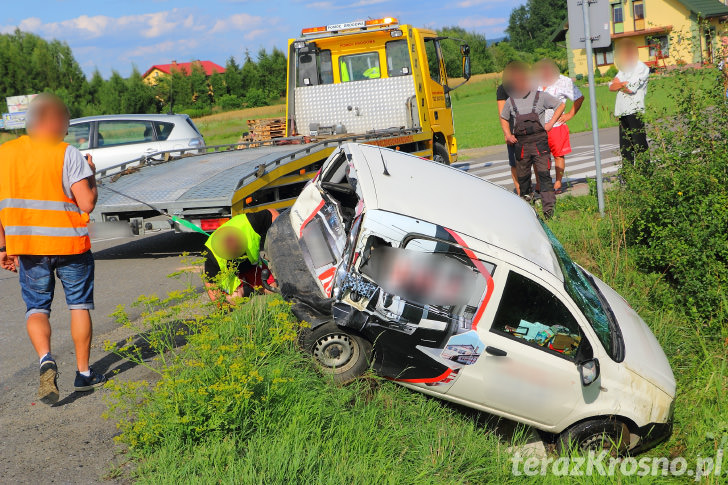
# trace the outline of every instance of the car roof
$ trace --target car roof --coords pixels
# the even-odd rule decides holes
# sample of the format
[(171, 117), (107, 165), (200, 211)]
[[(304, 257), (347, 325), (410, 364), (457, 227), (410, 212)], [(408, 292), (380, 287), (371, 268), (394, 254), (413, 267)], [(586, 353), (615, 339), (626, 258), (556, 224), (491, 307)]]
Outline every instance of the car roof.
[(405, 153), (375, 146), (351, 143), (344, 147), (352, 156), (352, 162), (358, 174), (366, 209), (378, 209), (397, 213), (439, 225), (496, 247), (525, 259), (563, 280), (562, 274), (557, 259), (547, 235), (530, 205), (514, 194), (497, 185), (458, 169)]
[(71, 120), (70, 124), (81, 122), (115, 120), (148, 121), (171, 121), (175, 119), (186, 118), (189, 116), (183, 114), (117, 114), (113, 115), (102, 115), (85, 117), (73, 119)]

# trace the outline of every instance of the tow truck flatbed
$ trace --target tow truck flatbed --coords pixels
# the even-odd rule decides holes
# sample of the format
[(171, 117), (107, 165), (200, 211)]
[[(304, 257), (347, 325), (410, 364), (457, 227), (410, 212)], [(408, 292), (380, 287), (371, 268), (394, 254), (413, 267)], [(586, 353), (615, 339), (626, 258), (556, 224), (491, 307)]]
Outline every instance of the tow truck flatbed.
[(425, 142), (430, 136), (414, 130), (393, 129), (362, 135), (347, 135), (309, 143), (303, 138), (287, 138), (264, 142), (250, 142), (214, 147), (206, 147), (205, 150), (225, 150), (199, 154), (200, 148), (188, 150), (189, 155), (178, 149), (167, 152), (162, 152), (114, 166), (97, 173), (99, 199), (91, 220), (99, 230), (101, 223), (128, 221), (133, 234), (142, 234), (145, 230), (173, 229), (184, 232), (185, 228), (158, 220), (158, 209), (172, 215), (186, 219), (201, 227), (204, 221), (228, 218), (234, 213), (274, 208), (284, 208), (291, 205), (305, 183), (314, 177), (321, 164), (340, 144), (355, 141), (402, 149), (424, 156), (430, 155)]

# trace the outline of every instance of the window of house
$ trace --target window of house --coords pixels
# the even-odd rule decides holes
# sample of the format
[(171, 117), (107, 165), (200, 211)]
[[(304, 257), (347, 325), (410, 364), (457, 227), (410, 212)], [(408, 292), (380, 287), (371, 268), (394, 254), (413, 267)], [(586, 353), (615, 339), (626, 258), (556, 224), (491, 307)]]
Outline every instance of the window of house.
[(442, 84), (440, 66), (439, 45), (439, 41), (434, 38), (425, 39), (425, 48), (429, 70), (431, 79), (439, 84)]
[(611, 5), (612, 12), (613, 33), (618, 34), (624, 32), (624, 24), (623, 26), (624, 19), (624, 15), (623, 6), (621, 2), (615, 3)]
[(69, 126), (67, 135), (64, 139), (65, 142), (81, 150), (88, 149), (89, 147), (90, 137), (91, 123), (80, 123)]
[(386, 43), (385, 47), (387, 63), (388, 77), (394, 77), (403, 76), (412, 74), (411, 73), (410, 61), (407, 40), (401, 38), (400, 40), (392, 41)]
[(362, 80), (377, 79), (381, 77), (379, 54), (376, 52), (369, 52), (367, 53), (356, 54), (339, 57), (339, 62), (341, 82), (360, 81)]
[(98, 124), (98, 147), (100, 148), (125, 144), (149, 142), (154, 140), (154, 130), (151, 122), (147, 121), (100, 121)]
[(669, 38), (666, 34), (662, 36), (656, 36), (646, 39), (649, 46), (649, 56), (656, 58), (662, 58), (669, 57)]
[(558, 355), (574, 359), (583, 339), (583, 334), (575, 318), (561, 300), (551, 291), (527, 277), (512, 271), (508, 275), (503, 293), (492, 325), (491, 331)]
[(601, 66), (610, 65), (614, 63), (613, 51), (611, 47), (607, 48), (594, 49), (595, 63), (597, 66)]
[(634, 30), (645, 30), (645, 11), (644, 0), (634, 0), (633, 3)]

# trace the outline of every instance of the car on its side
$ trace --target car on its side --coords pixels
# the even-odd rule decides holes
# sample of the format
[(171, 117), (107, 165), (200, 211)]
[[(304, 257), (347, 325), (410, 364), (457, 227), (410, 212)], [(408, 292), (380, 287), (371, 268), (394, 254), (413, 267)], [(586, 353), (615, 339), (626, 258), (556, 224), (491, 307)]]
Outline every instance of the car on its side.
[(321, 368), (342, 383), (370, 369), (411, 389), (526, 424), (556, 435), (561, 450), (576, 446), (583, 450), (608, 448), (615, 453), (635, 452), (649, 447), (671, 435), (676, 383), (666, 355), (647, 325), (618, 293), (574, 262), (545, 223), (538, 218), (530, 205), (501, 187), (451, 167), (372, 145), (344, 144), (329, 157), (315, 179), (306, 186), (289, 212), (282, 214), (267, 233), (265, 252), (282, 297), (291, 302), (294, 314), (311, 325), (299, 337)]
[(159, 152), (178, 149), (203, 148), (205, 145), (204, 138), (188, 115), (180, 114), (130, 114), (128, 115), (110, 115), (86, 117), (71, 120), (65, 141), (81, 150), (82, 154), (91, 154), (98, 170), (102, 169)]

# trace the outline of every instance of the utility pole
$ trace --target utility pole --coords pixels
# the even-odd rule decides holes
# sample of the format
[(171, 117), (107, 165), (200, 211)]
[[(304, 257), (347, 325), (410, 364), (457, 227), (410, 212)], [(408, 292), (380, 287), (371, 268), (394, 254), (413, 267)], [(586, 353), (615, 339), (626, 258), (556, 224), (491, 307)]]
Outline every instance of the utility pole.
[(596, 170), (596, 182), (598, 206), (600, 214), (603, 218), (605, 210), (603, 180), (601, 162), (601, 156), (596, 99), (596, 95), (593, 62), (593, 54), (589, 13), (589, 6), (590, 0), (581, 0), (584, 25), (585, 41), (587, 60), (588, 77), (590, 101), (591, 120), (593, 136), (594, 151)]
[[(571, 39), (569, 48), (576, 49), (582, 48), (586, 50), (590, 104), (591, 120), (593, 137), (598, 207), (603, 218), (605, 209), (603, 179), (601, 163), (601, 157), (594, 74), (594, 66), (593, 47), (599, 47), (603, 48), (611, 46), (609, 0), (568, 0), (569, 28)], [(592, 31), (592, 25), (596, 25), (596, 30)]]

